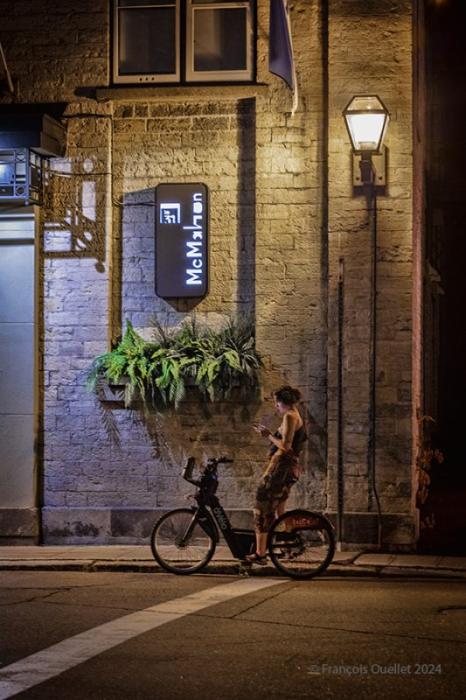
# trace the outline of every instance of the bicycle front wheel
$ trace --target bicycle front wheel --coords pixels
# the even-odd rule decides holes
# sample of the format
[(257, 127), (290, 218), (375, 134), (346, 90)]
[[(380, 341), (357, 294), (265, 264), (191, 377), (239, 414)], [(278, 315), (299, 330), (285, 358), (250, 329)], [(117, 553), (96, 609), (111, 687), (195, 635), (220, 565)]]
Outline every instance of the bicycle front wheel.
[(211, 559), (215, 551), (216, 543), (213, 534), (209, 534), (198, 522), (194, 511), (186, 508), (180, 508), (167, 513), (160, 518), (153, 528), (150, 541), (153, 556), (160, 566), (171, 573), (180, 574), (192, 574), (202, 569)]
[(324, 516), (305, 510), (297, 509), (285, 513), (274, 522), (268, 535), (268, 550), (272, 561), (278, 570), (292, 578), (301, 579), (309, 579), (323, 572), (329, 565), (332, 560), (335, 549), (335, 542), (332, 525)]

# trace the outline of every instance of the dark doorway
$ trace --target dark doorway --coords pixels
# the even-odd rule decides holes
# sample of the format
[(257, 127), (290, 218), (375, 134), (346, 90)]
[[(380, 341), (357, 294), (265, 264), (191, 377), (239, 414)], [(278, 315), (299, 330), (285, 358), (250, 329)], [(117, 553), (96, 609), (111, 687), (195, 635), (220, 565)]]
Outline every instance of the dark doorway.
[(433, 467), (430, 494), (421, 511), (421, 518), (431, 525), (422, 529), (419, 545), (422, 551), (464, 555), (466, 551), (466, 240), (465, 158), (466, 154), (465, 118), (466, 98), (466, 3), (462, 0), (426, 0), (427, 116), (426, 227), (425, 348), (424, 380), (426, 392), (425, 412), (437, 419), (432, 436), (433, 446), (442, 449), (446, 461)]

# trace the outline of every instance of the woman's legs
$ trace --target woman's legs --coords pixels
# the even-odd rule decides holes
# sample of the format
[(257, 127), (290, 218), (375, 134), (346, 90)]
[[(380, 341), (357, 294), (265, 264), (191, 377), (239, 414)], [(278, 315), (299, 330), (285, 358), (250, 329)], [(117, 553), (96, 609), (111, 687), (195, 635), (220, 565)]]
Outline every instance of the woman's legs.
[(266, 549), (268, 533), (264, 533), (256, 531), (256, 553), (260, 556), (265, 556), (266, 552)]
[(271, 494), (269, 498), (256, 502), (256, 507), (254, 511), (255, 519), (256, 543), (256, 553), (260, 556), (266, 555), (268, 532), (275, 518), (281, 516), (285, 511), (286, 503), (288, 496), (287, 491), (284, 499), (281, 494), (281, 500), (274, 499)]
[(275, 518), (284, 513), (289, 494), (290, 486), (281, 480), (267, 478), (263, 480), (259, 485), (256, 496), (256, 501), (254, 509), (254, 525), (256, 536), (256, 554), (263, 557), (266, 553), (268, 533)]
[(263, 557), (266, 553), (267, 538), (270, 525), (274, 517), (274, 511), (273, 504), (266, 500), (260, 500), (262, 501), (257, 501), (254, 510), (254, 526), (256, 537), (256, 554)]

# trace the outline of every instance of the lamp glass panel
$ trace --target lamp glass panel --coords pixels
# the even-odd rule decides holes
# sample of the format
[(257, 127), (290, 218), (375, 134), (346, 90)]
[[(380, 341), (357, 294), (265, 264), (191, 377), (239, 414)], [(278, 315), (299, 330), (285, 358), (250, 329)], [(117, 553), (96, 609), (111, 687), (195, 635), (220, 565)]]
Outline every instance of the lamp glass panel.
[(367, 112), (373, 110), (379, 112), (386, 112), (384, 106), (378, 97), (374, 95), (361, 95), (353, 97), (347, 109), (350, 112)]
[(348, 113), (346, 117), (354, 146), (356, 150), (367, 150), (369, 151), (378, 149), (386, 118), (386, 114), (352, 114)]

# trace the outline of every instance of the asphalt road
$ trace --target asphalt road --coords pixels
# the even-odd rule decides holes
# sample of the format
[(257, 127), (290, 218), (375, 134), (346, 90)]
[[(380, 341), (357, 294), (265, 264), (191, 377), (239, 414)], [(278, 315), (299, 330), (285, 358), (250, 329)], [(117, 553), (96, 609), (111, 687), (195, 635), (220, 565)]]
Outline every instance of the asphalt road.
[[(21, 698), (73, 699), (240, 700), (245, 698), (271, 700), (346, 698), (441, 699), (458, 700), (466, 695), (466, 586), (461, 581), (342, 579), (322, 578), (307, 582), (269, 579), (259, 572), (249, 578), (203, 575), (182, 578), (164, 574), (141, 574), (54, 572), (3, 572), (0, 583), (0, 698), (13, 696), (4, 689), (13, 672), (31, 686), (14, 697)], [(30, 657), (58, 643), (57, 647), (38, 657)], [(251, 592), (243, 589), (257, 584), (265, 587)], [(40, 675), (45, 667), (51, 675), (46, 681)], [(63, 671), (63, 660), (67, 654), (69, 667)], [(117, 644), (121, 634), (128, 638)]]

